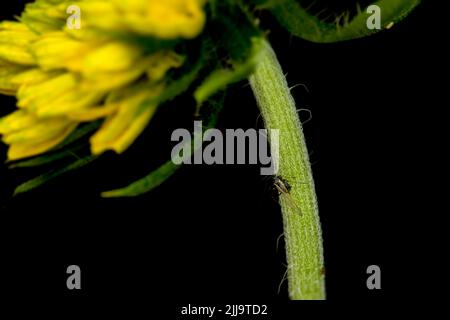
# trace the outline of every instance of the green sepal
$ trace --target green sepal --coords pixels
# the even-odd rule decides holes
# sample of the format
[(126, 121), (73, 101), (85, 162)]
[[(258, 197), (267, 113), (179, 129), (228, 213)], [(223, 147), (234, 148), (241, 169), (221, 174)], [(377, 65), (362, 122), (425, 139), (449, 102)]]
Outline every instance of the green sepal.
[(247, 78), (254, 70), (258, 63), (262, 53), (264, 38), (251, 38), (251, 49), (247, 57), (246, 61), (235, 63), (232, 68), (223, 68), (213, 71), (202, 83), (195, 91), (194, 94), (195, 99), (198, 105), (200, 105), (219, 91), (224, 89), (229, 85), (240, 81)]
[(58, 177), (63, 174), (73, 171), (82, 167), (90, 163), (98, 157), (96, 156), (89, 155), (74, 162), (62, 168), (50, 171), (19, 185), (14, 192), (14, 196), (30, 191), (37, 188), (50, 181)]
[[(154, 171), (145, 177), (136, 181), (124, 188), (104, 192), (100, 195), (105, 198), (118, 197), (134, 197), (149, 192), (160, 185), (174, 174), (181, 166), (175, 164), (170, 160), (169, 160)], [(224, 103), (224, 94), (223, 94), (208, 101), (201, 110), (203, 117), (207, 124), (203, 127), (203, 132), (210, 128), (214, 127), (217, 122), (218, 114), (222, 108)], [(189, 157), (196, 151), (193, 146), (191, 148), (191, 154), (185, 155), (185, 157)], [(192, 144), (200, 137), (194, 135), (194, 139), (192, 139)]]
[(124, 188), (105, 192), (101, 193), (101, 196), (105, 198), (122, 197), (132, 197), (137, 196), (152, 190), (160, 185), (175, 173), (179, 166), (180, 165), (175, 165), (172, 161), (168, 161), (157, 169), (147, 176), (135, 182)]

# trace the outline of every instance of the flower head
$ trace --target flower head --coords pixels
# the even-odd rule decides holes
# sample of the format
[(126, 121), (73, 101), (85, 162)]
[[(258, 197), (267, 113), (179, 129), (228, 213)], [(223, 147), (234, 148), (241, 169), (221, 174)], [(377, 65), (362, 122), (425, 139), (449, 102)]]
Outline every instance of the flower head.
[[(0, 94), (16, 96), (18, 109), (0, 119), (0, 137), (8, 146), (8, 160), (16, 162), (9, 166), (16, 168), (52, 164), (52, 173), (29, 181), (16, 188), (15, 194), (28, 191), (62, 173), (88, 163), (104, 152), (110, 150), (120, 154), (130, 146), (149, 124), (159, 107), (183, 94), (191, 94), (197, 105), (195, 116), (201, 117), (208, 127), (214, 124), (218, 112), (223, 105), (223, 95), (215, 95), (231, 84), (247, 78), (255, 68), (263, 48), (264, 38), (243, 1), (229, 0), (37, 0), (27, 6), (17, 21), (0, 21)], [(67, 165), (66, 156), (74, 154), (73, 150), (81, 151), (77, 161)], [(162, 165), (165, 174), (156, 173), (158, 182), (176, 168)], [(152, 183), (146, 183), (147, 177), (135, 183), (151, 188)], [(91, 155), (85, 155), (87, 143), (88, 136)], [(133, 188), (125, 193), (137, 194)]]
[[(170, 70), (182, 67), (185, 62), (184, 53), (177, 53), (175, 47), (177, 43), (191, 40), (200, 34), (205, 24), (204, 0), (101, 0), (91, 1), (39, 0), (28, 6), (18, 22), (0, 22), (0, 94), (16, 95), (18, 110), (0, 120), (0, 134), (9, 146), (8, 159), (13, 160), (32, 156), (48, 151), (60, 143), (76, 129), (80, 123), (104, 118), (103, 126), (91, 137), (91, 150), (95, 155), (111, 149), (121, 154), (144, 129), (154, 114), (158, 105), (157, 98), (171, 82), (167, 75)], [(81, 30), (71, 29), (67, 24), (67, 8), (74, 4), (80, 8)], [(156, 45), (149, 46), (150, 41)]]

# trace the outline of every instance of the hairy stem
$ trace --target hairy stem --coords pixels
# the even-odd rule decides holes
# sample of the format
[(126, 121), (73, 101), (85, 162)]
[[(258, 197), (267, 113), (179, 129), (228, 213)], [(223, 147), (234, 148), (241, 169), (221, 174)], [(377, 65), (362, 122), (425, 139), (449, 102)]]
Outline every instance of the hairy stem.
[(250, 80), (251, 85), (267, 129), (279, 129), (279, 169), (278, 174), (292, 186), (289, 195), (280, 195), (280, 204), (282, 211), (288, 268), (287, 273), (290, 298), (294, 300), (314, 300), (325, 299), (322, 238), (313, 178), (304, 137), (294, 101), (278, 60), (271, 46), (267, 43), (260, 62)]

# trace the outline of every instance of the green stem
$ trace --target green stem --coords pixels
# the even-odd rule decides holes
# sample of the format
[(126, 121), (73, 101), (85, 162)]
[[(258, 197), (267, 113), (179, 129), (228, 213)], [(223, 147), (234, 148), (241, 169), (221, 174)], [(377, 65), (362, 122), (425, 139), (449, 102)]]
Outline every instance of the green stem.
[(287, 272), (290, 299), (296, 300), (322, 300), (325, 296), (322, 238), (313, 178), (307, 150), (295, 103), (277, 58), (269, 43), (254, 73), (250, 78), (250, 82), (261, 111), (267, 129), (279, 129), (279, 168), (278, 175), (284, 179), (291, 185), (290, 197), (280, 195), (280, 205), (282, 210), (288, 267)]

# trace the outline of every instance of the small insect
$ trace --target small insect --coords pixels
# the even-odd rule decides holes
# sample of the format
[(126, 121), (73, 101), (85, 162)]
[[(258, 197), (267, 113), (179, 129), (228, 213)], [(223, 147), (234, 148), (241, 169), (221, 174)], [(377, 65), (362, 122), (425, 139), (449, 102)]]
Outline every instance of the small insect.
[(291, 206), (292, 207), (302, 215), (302, 213), (300, 207), (296, 205), (290, 194), (291, 188), (290, 184), (284, 179), (280, 176), (275, 176), (274, 179), (274, 185), (277, 190), (280, 197), (284, 197)]
[(274, 185), (281, 195), (282, 194), (289, 194), (291, 189), (291, 187), (289, 183), (280, 176), (275, 176), (274, 179)]

